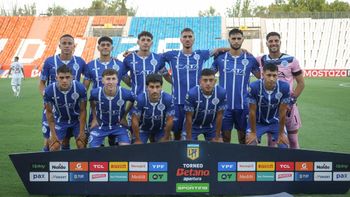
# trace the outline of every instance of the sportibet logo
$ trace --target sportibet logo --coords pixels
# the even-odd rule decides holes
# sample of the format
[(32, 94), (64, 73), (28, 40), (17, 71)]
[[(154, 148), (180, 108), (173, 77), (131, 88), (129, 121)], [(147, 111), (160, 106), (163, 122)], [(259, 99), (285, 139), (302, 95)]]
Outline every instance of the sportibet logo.
[(199, 148), (199, 144), (187, 144), (187, 158), (191, 159), (192, 160), (197, 160), (195, 159), (199, 158), (200, 149)]
[(51, 162), (49, 163), (50, 169), (50, 171), (68, 171), (68, 162)]
[(176, 183), (176, 192), (179, 193), (194, 193), (201, 192), (199, 193), (205, 192), (205, 193), (209, 192), (209, 183)]

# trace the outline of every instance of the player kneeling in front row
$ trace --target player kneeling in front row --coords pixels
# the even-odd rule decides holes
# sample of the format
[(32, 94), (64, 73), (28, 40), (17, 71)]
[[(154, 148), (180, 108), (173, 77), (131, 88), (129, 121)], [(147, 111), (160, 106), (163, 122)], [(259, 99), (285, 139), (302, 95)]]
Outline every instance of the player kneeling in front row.
[[(63, 65), (57, 69), (57, 74), (56, 78), (57, 82), (53, 83), (45, 88), (44, 99), (46, 111), (46, 115), (50, 130), (50, 137), (49, 139), (50, 151), (55, 151), (60, 150), (61, 146), (63, 140), (69, 132), (72, 132), (76, 140), (77, 148), (85, 148), (86, 144), (86, 137), (84, 132), (86, 120), (86, 102), (87, 96), (85, 87), (77, 81), (73, 80), (72, 70), (65, 65)], [(53, 115), (53, 108), (55, 113)]]
[(200, 81), (200, 85), (192, 88), (188, 91), (186, 98), (184, 110), (186, 111), (186, 117), (185, 124), (186, 132), (181, 132), (186, 140), (198, 140), (198, 135), (203, 134), (207, 141), (211, 141), (222, 142), (221, 134), (222, 122), (223, 117), (223, 113), (226, 108), (226, 90), (220, 86), (216, 85), (215, 72), (210, 69), (203, 69), (201, 75)]
[(116, 70), (109, 68), (102, 73), (102, 80), (103, 86), (91, 90), (90, 101), (91, 111), (93, 118), (91, 124), (89, 140), (89, 147), (99, 147), (103, 144), (105, 137), (110, 136), (115, 136), (115, 144), (118, 143), (118, 145), (126, 145), (130, 144), (129, 132), (125, 126), (121, 124), (121, 120), (125, 112), (125, 108), (127, 101), (134, 102), (134, 97), (131, 91), (128, 90), (117, 85), (118, 83), (118, 74)]
[(135, 139), (135, 143), (147, 143), (148, 139), (153, 135), (155, 136), (155, 142), (166, 141), (170, 141), (170, 132), (173, 126), (173, 120), (175, 112), (173, 103), (171, 95), (168, 94), (162, 91), (162, 85), (163, 83), (162, 76), (158, 74), (149, 74), (146, 79), (147, 92), (142, 93), (138, 95), (135, 101), (133, 110), (132, 119), (132, 127), (134, 134)]
[(248, 97), (249, 109), (249, 122), (246, 139), (246, 143), (250, 145), (257, 145), (261, 140), (261, 136), (266, 133), (270, 133), (273, 137), (273, 141), (277, 141), (278, 147), (288, 147), (289, 144), (285, 129), (286, 114), (288, 105), (290, 101), (289, 84), (285, 82), (278, 80), (278, 67), (273, 64), (266, 64), (263, 68), (263, 79), (258, 80), (251, 83)]

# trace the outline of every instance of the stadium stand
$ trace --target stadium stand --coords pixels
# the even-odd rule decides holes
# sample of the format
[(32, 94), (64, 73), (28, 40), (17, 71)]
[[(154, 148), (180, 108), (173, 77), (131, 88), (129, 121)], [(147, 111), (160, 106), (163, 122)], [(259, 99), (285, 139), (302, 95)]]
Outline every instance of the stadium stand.
[[(36, 17), (28, 16), (0, 16), (0, 64), (3, 70), (7, 70), (14, 56), (19, 56), (25, 65), (26, 76), (32, 68), (36, 68), (40, 70), (44, 60), (48, 57), (58, 52), (57, 42), (60, 36), (66, 33), (72, 34), (77, 39), (77, 46), (75, 54), (81, 56), (88, 62), (96, 56), (96, 42), (101, 33), (110, 31), (113, 35), (114, 47), (112, 55), (122, 59), (121, 54), (126, 50), (137, 50), (137, 35), (142, 31), (149, 31), (154, 35), (152, 51), (159, 53), (174, 49), (181, 49), (179, 38), (180, 32), (183, 28), (188, 27), (194, 30), (196, 39), (194, 49), (210, 49), (227, 46), (227, 34), (229, 30), (235, 27), (243, 30), (247, 38), (243, 46), (255, 55), (260, 55), (268, 52), (265, 43), (265, 37), (268, 32), (273, 31), (279, 32), (282, 37), (281, 51), (297, 57), (303, 69), (350, 69), (350, 18), (320, 19), (302, 18), (223, 18), (219, 16), (213, 17), (138, 17), (116, 16), (43, 16)], [(92, 31), (95, 29), (104, 31)], [(209, 66), (211, 62), (205, 65)]]

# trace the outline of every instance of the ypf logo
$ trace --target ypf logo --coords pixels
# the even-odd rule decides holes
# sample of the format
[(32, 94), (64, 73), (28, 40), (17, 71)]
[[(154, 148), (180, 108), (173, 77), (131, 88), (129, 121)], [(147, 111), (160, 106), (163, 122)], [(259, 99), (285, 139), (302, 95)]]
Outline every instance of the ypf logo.
[(199, 158), (199, 144), (187, 144), (187, 157), (192, 160), (197, 160), (195, 159)]

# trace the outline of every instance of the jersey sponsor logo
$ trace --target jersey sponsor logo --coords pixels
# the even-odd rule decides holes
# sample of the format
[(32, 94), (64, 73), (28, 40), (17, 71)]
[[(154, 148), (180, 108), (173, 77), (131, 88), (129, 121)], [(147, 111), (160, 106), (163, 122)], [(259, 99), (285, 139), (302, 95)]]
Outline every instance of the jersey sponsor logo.
[(333, 175), (333, 181), (350, 181), (350, 172), (334, 172)]
[(192, 160), (197, 160), (195, 159), (199, 158), (200, 153), (200, 149), (199, 144), (187, 144), (187, 158), (191, 159)]
[(47, 182), (48, 180), (48, 172), (30, 172), (29, 175), (29, 181), (32, 182)]
[(294, 171), (294, 162), (276, 162), (276, 171)]
[(273, 162), (257, 162), (257, 171), (274, 171), (275, 169), (275, 163)]
[(350, 163), (336, 163), (334, 166), (334, 171), (350, 171)]
[(148, 169), (148, 163), (146, 162), (129, 162), (129, 171), (147, 171)]
[(88, 171), (88, 162), (69, 162), (69, 167), (70, 171)]
[(217, 178), (219, 182), (232, 182), (236, 181), (236, 173), (234, 172), (218, 172), (218, 176)]
[(92, 171), (108, 171), (108, 162), (90, 162), (89, 165), (89, 170)]
[(314, 162), (314, 171), (332, 171), (332, 162)]
[(168, 163), (166, 162), (149, 162), (148, 167), (149, 167), (149, 171), (154, 171), (159, 172), (163, 171), (163, 172), (168, 170)]
[(293, 181), (294, 179), (294, 172), (276, 172), (276, 181)]
[(235, 75), (237, 75), (244, 76), (245, 74), (245, 69), (241, 69), (237, 68), (236, 69), (232, 68), (227, 68), (222, 71), (226, 73), (231, 73)]
[(248, 182), (255, 181), (256, 179), (256, 173), (254, 172), (238, 172), (237, 175), (237, 181), (240, 182)]
[(237, 171), (255, 171), (256, 167), (256, 163), (254, 162), (238, 162), (237, 165)]
[(51, 171), (68, 171), (68, 162), (49, 162), (50, 170)]
[(69, 178), (68, 176), (68, 172), (51, 172), (50, 175), (50, 181), (53, 182), (68, 182)]
[(129, 175), (129, 181), (132, 182), (147, 182), (148, 174), (147, 172), (130, 172)]
[(33, 171), (48, 171), (49, 169), (49, 167), (47, 163), (32, 163), (31, 166), (30, 170), (31, 169)]
[(313, 169), (313, 162), (296, 162), (295, 165), (295, 170), (298, 171), (313, 171), (314, 167)]
[(275, 179), (275, 173), (273, 172), (257, 172), (257, 178), (256, 176), (257, 181), (274, 181)]
[(114, 182), (127, 182), (128, 180), (128, 172), (111, 172), (109, 175), (109, 181)]
[(154, 173), (149, 173), (149, 182), (167, 182), (167, 173), (165, 172), (155, 172), (157, 173), (152, 172)]
[(332, 172), (314, 172), (314, 181), (332, 181)]
[(108, 173), (106, 172), (90, 172), (89, 175), (89, 181), (92, 182), (107, 182), (108, 180)]
[(236, 162), (218, 162), (218, 171), (222, 171), (227, 172), (232, 171), (236, 171), (237, 167), (237, 166)]
[(314, 176), (313, 172), (295, 172), (295, 181), (313, 181)]
[(70, 172), (69, 177), (69, 181), (74, 182), (87, 182), (89, 179), (89, 173), (87, 172)]
[(128, 162), (109, 162), (109, 170), (112, 171), (128, 171)]
[(198, 65), (196, 64), (187, 64), (189, 65), (185, 64), (179, 64), (175, 66), (180, 70), (198, 71), (196, 70), (198, 70)]
[(154, 73), (153, 70), (136, 70), (135, 73), (137, 75), (148, 75)]

